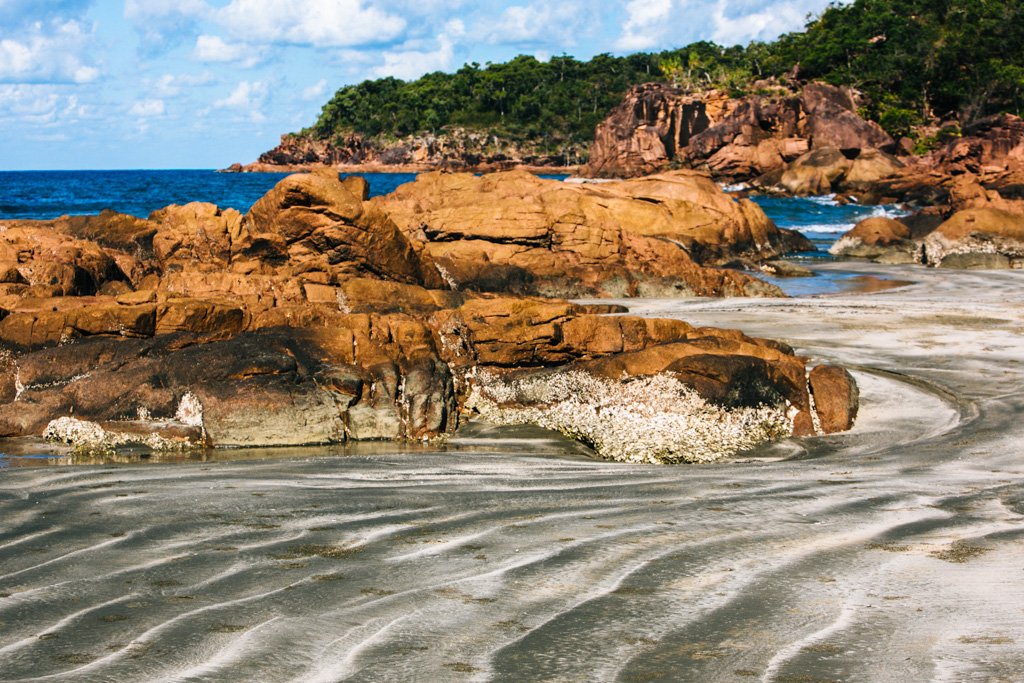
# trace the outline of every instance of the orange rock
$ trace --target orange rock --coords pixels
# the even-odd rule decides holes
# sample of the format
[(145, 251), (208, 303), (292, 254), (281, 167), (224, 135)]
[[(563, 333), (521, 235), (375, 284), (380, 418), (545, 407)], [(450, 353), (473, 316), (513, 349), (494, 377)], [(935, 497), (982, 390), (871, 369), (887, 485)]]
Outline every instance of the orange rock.
[(623, 296), (658, 292), (669, 295), (744, 293), (779, 295), (778, 290), (742, 273), (726, 274), (699, 266), (744, 255), (757, 258), (779, 253), (783, 247), (783, 235), (754, 204), (732, 200), (703, 174), (684, 171), (619, 183), (569, 184), (546, 180), (523, 172), (498, 173), (482, 177), (465, 174), (426, 173), (389, 195), (370, 202), (389, 214), (419, 250), (435, 262), (449, 283), (465, 289), (557, 296), (616, 295)]
[(194, 262), (193, 268), (200, 270), (221, 270), (231, 261), (232, 243), (240, 237), (242, 216), (239, 212), (232, 209), (222, 210), (213, 204), (196, 202), (180, 206), (173, 205), (152, 213), (149, 220), (159, 226), (153, 238), (153, 250), (156, 257), (165, 267), (170, 263), (184, 261)]
[(823, 432), (827, 434), (849, 430), (853, 426), (858, 410), (859, 392), (856, 383), (848, 371), (841, 367), (829, 365), (821, 365), (814, 368), (809, 375), (809, 386), (814, 398), (815, 409)]
[(423, 263), (407, 239), (385, 215), (363, 204), (366, 188), (360, 181), (341, 182), (336, 172), (326, 169), (315, 173), (291, 175), (283, 180), (252, 206), (243, 223), (241, 236), (234, 248), (251, 256), (258, 255), (257, 241), (267, 244), (273, 241), (261, 236), (278, 236), (286, 247), (287, 258), (294, 262), (307, 264), (307, 269), (324, 271), (334, 283), (344, 277), (368, 275), (401, 282), (443, 286), (440, 277), (433, 268)]

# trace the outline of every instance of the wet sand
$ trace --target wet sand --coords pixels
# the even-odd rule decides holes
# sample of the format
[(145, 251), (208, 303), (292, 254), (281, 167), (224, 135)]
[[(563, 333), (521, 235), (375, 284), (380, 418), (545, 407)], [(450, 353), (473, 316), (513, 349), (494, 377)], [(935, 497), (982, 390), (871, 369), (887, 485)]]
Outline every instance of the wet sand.
[(534, 432), (509, 442), (488, 429), (469, 434), (453, 453), (387, 451), (359, 455), (155, 465), (32, 468), (0, 472), (0, 680), (119, 681), (900, 681), (1018, 681), (1024, 665), (1024, 274), (968, 273), (865, 265), (857, 272), (918, 282), (877, 293), (782, 300), (629, 301), (633, 313), (677, 316), (698, 324), (729, 326), (788, 341), (809, 357), (851, 365), (862, 387), (862, 415), (850, 434), (786, 441), (733, 463), (705, 466), (633, 466), (554, 456), (562, 446)]

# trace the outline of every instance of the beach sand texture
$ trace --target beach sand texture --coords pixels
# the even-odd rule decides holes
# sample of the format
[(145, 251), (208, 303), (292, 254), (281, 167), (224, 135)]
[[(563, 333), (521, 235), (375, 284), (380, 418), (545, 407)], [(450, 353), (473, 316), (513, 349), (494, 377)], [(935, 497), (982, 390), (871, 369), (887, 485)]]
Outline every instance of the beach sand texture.
[(915, 281), (900, 289), (808, 299), (627, 300), (633, 313), (677, 317), (786, 341), (816, 361), (837, 361), (853, 369), (861, 389), (862, 411), (853, 432), (821, 438), (785, 441), (738, 462), (706, 466), (634, 466), (552, 455), (565, 444), (527, 429), (533, 439), (503, 440), (501, 433), (479, 428), (449, 452), (400, 453), (393, 444), (353, 457), (304, 457), (181, 464), (10, 469), (0, 479), (0, 680), (121, 681), (473, 681), (1014, 681), (1024, 669), (1024, 276), (1017, 272), (956, 272), (860, 265), (857, 271)]

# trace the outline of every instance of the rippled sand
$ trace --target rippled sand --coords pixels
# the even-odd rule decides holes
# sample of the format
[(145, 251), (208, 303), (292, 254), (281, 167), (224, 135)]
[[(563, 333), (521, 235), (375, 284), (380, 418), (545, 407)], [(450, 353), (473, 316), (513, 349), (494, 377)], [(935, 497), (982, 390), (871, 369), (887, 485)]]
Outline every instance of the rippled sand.
[(461, 681), (1019, 681), (1024, 670), (1024, 279), (1021, 273), (953, 273), (868, 266), (859, 270), (914, 279), (920, 284), (879, 293), (801, 300), (628, 302), (635, 313), (668, 315), (787, 340), (808, 356), (851, 364), (862, 387), (863, 415), (851, 434), (785, 442), (740, 462), (710, 466), (631, 466), (549, 455), (563, 447), (542, 437), (506, 443), (481, 430), (454, 452), (399, 454), (387, 447), (362, 455), (155, 465), (30, 468), (0, 472), (0, 681)]

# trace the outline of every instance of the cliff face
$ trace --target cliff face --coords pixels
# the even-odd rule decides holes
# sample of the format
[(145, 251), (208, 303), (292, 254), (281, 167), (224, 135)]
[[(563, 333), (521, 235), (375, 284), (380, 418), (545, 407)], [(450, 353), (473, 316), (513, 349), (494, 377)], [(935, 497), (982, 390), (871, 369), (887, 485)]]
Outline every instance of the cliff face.
[(856, 112), (855, 96), (850, 90), (813, 82), (797, 93), (772, 83), (763, 83), (766, 93), (731, 99), (715, 90), (690, 96), (664, 85), (650, 84), (636, 87), (597, 129), (589, 163), (580, 173), (594, 177), (629, 177), (648, 174), (675, 165), (702, 168), (717, 177), (729, 179), (747, 179), (778, 170), (814, 148), (834, 147), (842, 150), (893, 149), (895, 143), (878, 125), (863, 119)]
[(435, 135), (409, 136), (397, 139), (370, 138), (356, 133), (332, 139), (321, 139), (301, 134), (284, 134), (279, 145), (261, 155), (256, 163), (245, 166), (235, 165), (230, 171), (260, 170), (276, 167), (292, 167), (321, 165), (408, 166), (420, 170), (443, 169), (474, 170), (499, 170), (520, 166), (529, 166), (558, 168), (577, 165), (586, 159), (586, 145), (567, 145), (557, 153), (541, 150), (535, 145), (517, 143), (490, 133), (453, 128)]
[(597, 128), (588, 163), (581, 171), (582, 175), (593, 177), (633, 177), (649, 174), (661, 169), (683, 149), (687, 147), (694, 136), (706, 130), (728, 112), (734, 104), (728, 97), (715, 91), (697, 95), (688, 95), (667, 84), (649, 83), (633, 87), (625, 98)]

